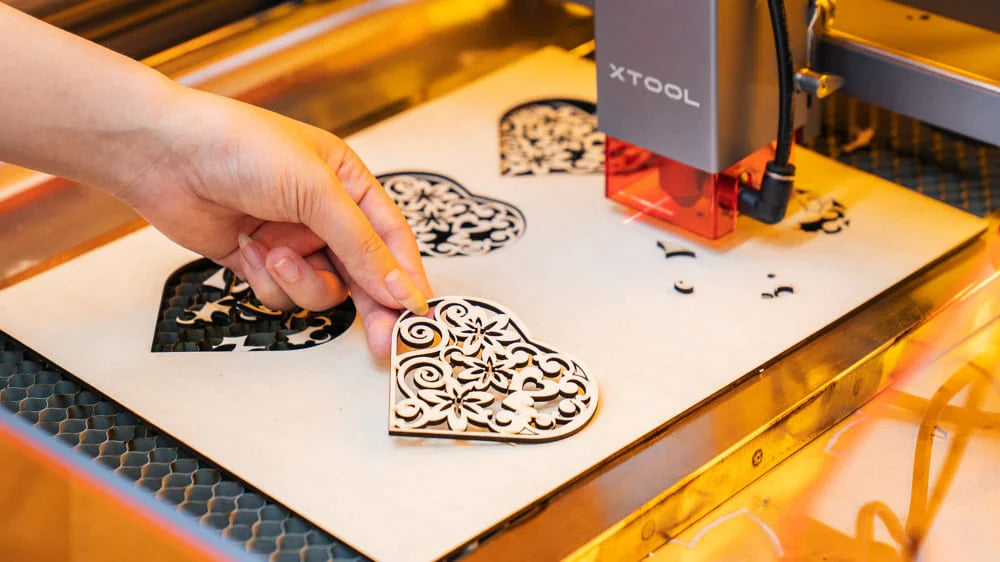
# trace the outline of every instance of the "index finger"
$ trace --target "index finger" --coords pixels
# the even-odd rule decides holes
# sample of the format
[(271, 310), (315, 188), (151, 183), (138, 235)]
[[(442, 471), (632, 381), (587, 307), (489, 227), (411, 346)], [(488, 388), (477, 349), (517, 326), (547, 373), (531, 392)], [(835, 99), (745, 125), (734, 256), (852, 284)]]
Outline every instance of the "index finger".
[(402, 267), (360, 207), (329, 166), (324, 166), (330, 183), (322, 182), (317, 185), (308, 185), (305, 190), (299, 192), (300, 219), (325, 242), (344, 265), (348, 273), (364, 290), (383, 306), (394, 308), (406, 308), (417, 314), (425, 314), (428, 306), (426, 298), (412, 278)]
[[(361, 159), (346, 142), (327, 131), (310, 125), (301, 124), (304, 133), (318, 149), (321, 156), (334, 171), (339, 181), (367, 218), (375, 231), (386, 244), (391, 253), (425, 296), (430, 297), (432, 292), (413, 232), (402, 213)], [(366, 286), (362, 279), (356, 279), (362, 286)], [(347, 269), (351, 269), (349, 264), (344, 263)]]
[(411, 228), (401, 211), (377, 179), (351, 148), (345, 144), (337, 175), (376, 231), (402, 266), (426, 297), (432, 297), (432, 292), (417, 243)]

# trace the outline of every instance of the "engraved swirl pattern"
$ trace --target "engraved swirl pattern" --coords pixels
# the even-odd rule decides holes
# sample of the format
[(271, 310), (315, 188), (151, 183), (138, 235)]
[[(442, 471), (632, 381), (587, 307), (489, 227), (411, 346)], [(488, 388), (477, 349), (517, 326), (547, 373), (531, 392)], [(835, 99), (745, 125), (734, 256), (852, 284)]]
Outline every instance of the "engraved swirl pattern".
[(573, 357), (532, 340), (516, 318), (500, 305), (479, 299), (449, 297), (431, 300), (432, 312), (429, 318), (404, 314), (397, 323), (394, 334), (390, 415), (390, 434), (512, 441), (548, 441), (565, 437), (579, 430), (591, 419), (597, 407), (598, 391), (596, 382)]

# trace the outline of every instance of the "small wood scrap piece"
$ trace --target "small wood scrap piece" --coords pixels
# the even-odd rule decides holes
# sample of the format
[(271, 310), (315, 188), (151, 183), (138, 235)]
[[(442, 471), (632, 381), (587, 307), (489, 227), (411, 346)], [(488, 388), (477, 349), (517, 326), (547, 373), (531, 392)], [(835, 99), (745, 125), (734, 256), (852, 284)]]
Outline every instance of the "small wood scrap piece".
[(696, 253), (691, 249), (681, 245), (666, 241), (658, 241), (657, 245), (664, 253), (666, 258), (681, 257), (697, 258)]
[(693, 294), (695, 290), (693, 286), (683, 281), (678, 281), (673, 285), (676, 291), (682, 294), (688, 295)]

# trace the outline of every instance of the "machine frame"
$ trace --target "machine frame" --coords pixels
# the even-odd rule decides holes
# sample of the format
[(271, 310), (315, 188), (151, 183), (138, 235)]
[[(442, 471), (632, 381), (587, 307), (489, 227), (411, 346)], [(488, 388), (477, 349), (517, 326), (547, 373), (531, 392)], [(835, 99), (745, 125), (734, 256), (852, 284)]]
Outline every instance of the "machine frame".
[[(473, 560), (516, 557), (608, 560), (642, 558), (861, 405), (891, 382), (891, 372), (927, 350), (907, 346), (907, 338), (933, 317), (955, 311), (974, 288), (993, 278), (993, 246), (982, 238), (916, 275), (806, 342), (668, 422), (597, 469), (579, 478), (451, 554)], [(593, 54), (585, 13), (546, 2), (546, 8), (531, 8), (528, 3), (493, 0), (459, 13), (449, 21), (428, 21), (411, 40), (453, 36), (485, 22), (505, 22), (479, 62), (457, 70), (446, 63), (459, 40), (431, 42), (408, 55), (390, 59), (386, 71), (411, 65), (422, 55), (433, 59), (394, 93), (376, 90), (376, 78), (361, 67), (385, 59), (385, 54), (361, 43), (400, 22), (459, 5), (455, 0), (377, 0), (366, 2), (287, 3), (169, 50), (144, 61), (183, 83), (281, 109), (290, 89), (314, 78), (307, 69), (322, 56), (335, 61), (337, 53), (354, 52), (358, 63), (326, 66), (327, 74), (352, 73), (376, 92), (355, 114), (326, 125), (341, 136), (466, 83), (547, 42), (574, 49), (581, 57)], [(863, 2), (878, 3), (880, 17), (923, 20), (915, 9), (877, 0), (837, 0), (838, 15), (821, 34), (818, 69), (844, 78), (843, 92), (994, 144), (1000, 144), (1000, 127), (984, 127), (983, 116), (1000, 114), (1000, 72), (983, 67), (961, 70), (936, 43), (960, 33), (974, 33), (982, 50), (1000, 61), (1000, 34), (955, 21), (942, 22), (942, 28), (903, 37), (846, 16)], [(16, 242), (31, 247), (30, 266), (18, 271), (0, 262), (2, 288), (142, 226), (142, 222), (110, 201), (78, 197), (84, 188), (0, 165), (0, 186), (20, 186), (23, 191), (5, 201), (0, 188), (0, 212), (9, 212), (13, 225), (27, 225), (46, 212), (46, 220), (74, 224), (68, 217), (89, 216), (87, 228), (70, 228), (61, 241), (39, 232)], [(502, 36), (532, 18), (542, 18), (536, 25), (563, 25), (554, 36), (540, 39), (523, 32), (512, 48), (498, 48)], [(971, 325), (940, 334), (942, 346), (978, 327)], [(900, 86), (892, 91), (871, 85), (873, 77), (893, 76)], [(0, 247), (13, 243), (13, 232), (0, 231)], [(307, 117), (313, 109), (300, 99), (298, 109)], [(964, 111), (946, 111), (942, 99)], [(600, 501), (600, 517), (589, 507)]]

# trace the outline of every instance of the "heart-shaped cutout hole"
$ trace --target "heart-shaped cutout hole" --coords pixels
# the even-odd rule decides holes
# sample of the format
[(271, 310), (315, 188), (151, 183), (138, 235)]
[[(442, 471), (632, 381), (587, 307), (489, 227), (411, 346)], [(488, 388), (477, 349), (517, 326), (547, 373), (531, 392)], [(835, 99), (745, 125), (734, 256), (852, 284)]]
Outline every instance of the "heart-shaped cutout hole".
[(520, 320), (502, 306), (479, 298), (445, 297), (430, 300), (431, 313), (426, 317), (403, 313), (393, 330), (389, 431), (392, 435), (528, 442), (545, 442), (567, 437), (583, 428), (596, 412), (598, 401), (598, 384), (573, 357), (533, 339)]
[(595, 103), (572, 99), (541, 99), (519, 105), (507, 111), (500, 120), (500, 148), (501, 176), (520, 176), (558, 174), (599, 174), (604, 172), (605, 150), (605, 135), (599, 131)]
[(520, 238), (526, 227), (526, 221), (521, 211), (509, 203), (472, 194), (455, 180), (439, 174), (423, 172), (395, 172), (377, 177), (404, 215), (415, 235), (421, 255), (425, 257), (449, 257), (482, 255), (510, 245)]
[(177, 269), (166, 281), (161, 301), (152, 348), (153, 352), (204, 351), (252, 351), (300, 349), (328, 343), (348, 330), (356, 316), (355, 306), (350, 299), (338, 306), (323, 312), (311, 312), (298, 309), (286, 312), (274, 311), (261, 304), (247, 283), (239, 279), (229, 270), (207, 259), (201, 259)]
[(795, 196), (803, 208), (799, 222), (799, 228), (805, 232), (815, 233), (836, 234), (844, 231), (850, 224), (847, 207), (843, 204), (829, 196), (819, 197), (804, 189), (795, 189)]

